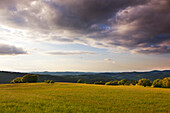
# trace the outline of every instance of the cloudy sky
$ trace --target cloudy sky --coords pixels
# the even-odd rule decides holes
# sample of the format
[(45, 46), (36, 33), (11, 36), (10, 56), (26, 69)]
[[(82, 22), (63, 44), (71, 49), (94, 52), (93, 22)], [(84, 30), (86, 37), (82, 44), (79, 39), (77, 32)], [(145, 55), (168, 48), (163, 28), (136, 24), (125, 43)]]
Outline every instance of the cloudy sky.
[(0, 70), (17, 71), (96, 71), (140, 71), (160, 69), (161, 70), (170, 69), (170, 0), (0, 0)]

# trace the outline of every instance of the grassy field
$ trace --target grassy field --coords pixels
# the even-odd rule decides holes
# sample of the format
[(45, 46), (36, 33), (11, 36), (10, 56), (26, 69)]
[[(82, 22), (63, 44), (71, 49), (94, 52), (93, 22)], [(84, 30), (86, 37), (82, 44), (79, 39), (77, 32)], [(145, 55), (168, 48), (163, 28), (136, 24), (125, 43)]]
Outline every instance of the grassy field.
[(170, 113), (170, 89), (156, 88), (145, 87), (135, 86), (113, 86), (91, 85), (87, 84), (67, 83), (56, 83), (52, 85), (44, 83), (25, 83), (21, 84), (0, 84), (0, 113), (24, 113), (22, 112), (31, 113), (51, 113), (55, 112), (55, 113), (59, 112), (74, 113), (83, 113), (87, 112), (92, 113), (118, 113), (118, 112), (122, 113), (126, 112), (129, 113), (157, 113), (159, 112)]

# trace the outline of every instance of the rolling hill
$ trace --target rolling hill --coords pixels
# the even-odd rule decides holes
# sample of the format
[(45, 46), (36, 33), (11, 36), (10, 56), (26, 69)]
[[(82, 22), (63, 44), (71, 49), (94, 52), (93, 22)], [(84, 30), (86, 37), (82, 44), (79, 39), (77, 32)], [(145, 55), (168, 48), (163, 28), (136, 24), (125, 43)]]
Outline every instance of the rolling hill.
[[(144, 72), (127, 72), (111, 73), (112, 72), (106, 73), (92, 73), (76, 72), (78, 74), (75, 74), (75, 72), (64, 72), (56, 73), (59, 75), (53, 75), (55, 72), (52, 72), (53, 74), (50, 74), (51, 72), (44, 72), (47, 74), (37, 74), (39, 75), (39, 79), (38, 82), (43, 82), (45, 80), (49, 80), (47, 79), (54, 80), (56, 82), (77, 82), (78, 79), (82, 79), (84, 82), (89, 83), (94, 83), (96, 81), (103, 81), (105, 82), (113, 80), (127, 79), (128, 80), (138, 80), (143, 78), (150, 79), (152, 81), (159, 78), (160, 79), (167, 77), (170, 77), (170, 70), (158, 71), (154, 70), (156, 71)], [(0, 72), (0, 84), (5, 83), (10, 83), (11, 80), (17, 77), (21, 77), (28, 73), (13, 72), (1, 71)], [(42, 71), (41, 73), (43, 73)]]
[(169, 104), (170, 106), (170, 89), (166, 88), (156, 88), (136, 86), (113, 86), (99, 85), (89, 84), (67, 83), (60, 83), (58, 82), (53, 84), (41, 83), (31, 83), (9, 84), (0, 84), (0, 113), (169, 113), (170, 109)]

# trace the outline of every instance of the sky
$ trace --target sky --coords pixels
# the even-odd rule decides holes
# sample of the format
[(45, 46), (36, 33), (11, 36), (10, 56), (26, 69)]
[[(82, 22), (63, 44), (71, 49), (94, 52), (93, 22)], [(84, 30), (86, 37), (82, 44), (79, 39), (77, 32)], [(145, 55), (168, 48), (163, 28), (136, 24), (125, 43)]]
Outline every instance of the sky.
[(170, 69), (170, 0), (0, 0), (0, 70), (7, 71), (19, 71), (23, 72), (42, 71), (72, 71), (95, 72), (145, 71), (150, 70), (166, 70)]

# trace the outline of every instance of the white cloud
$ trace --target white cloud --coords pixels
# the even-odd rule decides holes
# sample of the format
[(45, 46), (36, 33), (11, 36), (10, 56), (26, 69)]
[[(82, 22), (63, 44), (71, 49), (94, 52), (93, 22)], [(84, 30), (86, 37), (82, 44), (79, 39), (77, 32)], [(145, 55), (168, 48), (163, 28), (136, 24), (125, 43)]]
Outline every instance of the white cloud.
[(55, 55), (76, 55), (89, 54), (89, 55), (92, 54), (96, 54), (94, 52), (84, 51), (53, 51), (51, 52), (46, 52), (46, 54)]
[(107, 59), (104, 59), (104, 61), (111, 61), (113, 60), (109, 58), (105, 58)]
[(105, 60), (104, 58), (104, 61), (109, 62), (113, 64), (117, 63), (112, 59), (110, 58), (106, 58)]

